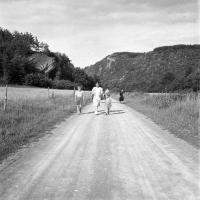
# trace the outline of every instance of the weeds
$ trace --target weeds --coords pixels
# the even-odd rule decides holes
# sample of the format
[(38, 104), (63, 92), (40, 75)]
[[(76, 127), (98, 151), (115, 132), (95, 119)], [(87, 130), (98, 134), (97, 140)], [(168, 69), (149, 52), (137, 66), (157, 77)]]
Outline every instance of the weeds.
[[(10, 99), (8, 102), (8, 107), (5, 113), (0, 105), (0, 160), (6, 156), (10, 153), (17, 149), (22, 145), (26, 144), (32, 138), (44, 135), (45, 130), (53, 127), (57, 122), (62, 120), (68, 116), (72, 113), (76, 111), (76, 108), (74, 102), (74, 98), (71, 91), (71, 94), (64, 95), (58, 94), (60, 95), (55, 95), (55, 99), (43, 97), (25, 98)], [(90, 99), (89, 94), (86, 98), (86, 105)]]
[(146, 115), (151, 118), (157, 123), (161, 125), (172, 133), (178, 137), (183, 139), (193, 145), (199, 147), (198, 128), (199, 111), (198, 106), (198, 96), (196, 93), (186, 94), (159, 94), (153, 95), (145, 94), (129, 93), (126, 98), (127, 100), (127, 104), (140, 112), (144, 113)]

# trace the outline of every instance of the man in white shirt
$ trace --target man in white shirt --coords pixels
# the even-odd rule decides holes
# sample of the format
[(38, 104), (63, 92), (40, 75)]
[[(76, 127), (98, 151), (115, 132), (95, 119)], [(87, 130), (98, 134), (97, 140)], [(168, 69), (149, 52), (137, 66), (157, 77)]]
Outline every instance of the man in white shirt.
[(98, 108), (100, 105), (101, 97), (103, 93), (103, 90), (100, 86), (99, 88), (99, 84), (97, 81), (96, 85), (97, 86), (92, 89), (93, 100), (93, 104), (95, 107), (95, 113), (97, 116), (98, 112)]

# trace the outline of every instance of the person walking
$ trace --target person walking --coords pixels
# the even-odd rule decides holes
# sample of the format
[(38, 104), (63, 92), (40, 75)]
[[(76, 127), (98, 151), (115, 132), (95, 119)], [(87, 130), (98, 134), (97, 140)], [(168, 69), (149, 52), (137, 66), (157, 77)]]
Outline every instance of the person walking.
[(123, 89), (121, 91), (120, 89), (119, 97), (120, 95), (119, 100), (121, 104), (124, 100), (124, 93), (125, 93)]
[(83, 86), (79, 85), (78, 84), (77, 91), (75, 91), (75, 101), (77, 108), (77, 113), (81, 114), (82, 110), (82, 108), (84, 100), (84, 92), (82, 91), (82, 87)]
[(109, 115), (110, 114), (110, 110), (112, 105), (112, 103), (110, 95), (110, 91), (107, 89), (106, 88), (104, 95), (105, 93), (105, 103), (106, 115)]
[(98, 108), (100, 105), (101, 98), (103, 94), (103, 89), (100, 87), (98, 82), (97, 82), (95, 87), (93, 87), (92, 92), (93, 100), (93, 104), (95, 108), (95, 113), (97, 116), (98, 112)]

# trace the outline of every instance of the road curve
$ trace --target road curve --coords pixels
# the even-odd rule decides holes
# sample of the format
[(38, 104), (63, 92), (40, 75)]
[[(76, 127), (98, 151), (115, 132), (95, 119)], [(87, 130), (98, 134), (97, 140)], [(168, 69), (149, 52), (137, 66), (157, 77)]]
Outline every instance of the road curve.
[(141, 114), (123, 104), (114, 101), (111, 114), (108, 116), (103, 113), (103, 104), (99, 115), (95, 116), (91, 105), (87, 106), (83, 111), (83, 115), (74, 115), (64, 121), (48, 134), (44, 137), (33, 143), (26, 148), (22, 149), (0, 165), (0, 199), (3, 200), (196, 200), (200, 199), (198, 183), (198, 150), (164, 130), (158, 126)]

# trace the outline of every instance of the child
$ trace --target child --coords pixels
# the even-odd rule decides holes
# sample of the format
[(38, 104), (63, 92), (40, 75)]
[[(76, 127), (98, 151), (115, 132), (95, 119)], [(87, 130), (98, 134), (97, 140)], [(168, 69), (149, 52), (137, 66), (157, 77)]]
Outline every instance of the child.
[(79, 84), (78, 89), (75, 93), (75, 101), (77, 108), (77, 113), (81, 114), (81, 111), (84, 100), (84, 91), (83, 93), (82, 88)]
[(105, 101), (106, 115), (109, 115), (110, 114), (110, 110), (112, 105), (112, 103), (109, 90), (107, 89), (106, 88), (105, 95), (105, 99), (106, 97)]

